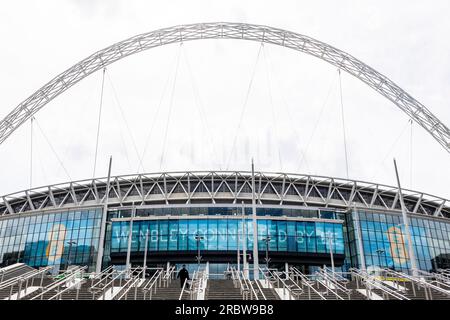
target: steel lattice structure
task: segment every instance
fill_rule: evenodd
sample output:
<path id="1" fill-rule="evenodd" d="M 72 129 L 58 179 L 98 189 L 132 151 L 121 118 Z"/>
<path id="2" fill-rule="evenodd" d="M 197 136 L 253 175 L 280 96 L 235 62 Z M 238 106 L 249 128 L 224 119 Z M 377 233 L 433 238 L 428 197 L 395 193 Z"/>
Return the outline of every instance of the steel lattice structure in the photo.
<path id="1" fill-rule="evenodd" d="M 450 153 L 450 130 L 422 104 L 416 100 L 392 81 L 366 64 L 347 53 L 322 42 L 307 36 L 292 32 L 267 26 L 239 23 L 218 22 L 220 23 L 200 23 L 170 27 L 138 35 L 112 45 L 91 55 L 68 69 L 54 78 L 21 103 L 0 122 L 0 144 L 4 142 L 13 132 L 49 102 L 84 78 L 114 62 L 133 54 L 163 45 L 191 40 L 210 39 L 238 39 L 249 40 L 278 45 L 312 55 L 325 61 L 354 76 L 391 101 L 421 126 L 430 134 Z"/>
<path id="2" fill-rule="evenodd" d="M 252 197 L 251 172 L 233 171 L 190 171 L 188 172 L 166 172 L 112 177 L 108 202 L 108 207 L 124 207 L 132 205 L 193 205 L 197 204 L 222 205 L 231 204 L 238 205 L 243 201 L 250 201 Z M 258 205 L 295 206 L 326 208 L 351 209 L 354 203 L 358 208 L 400 212 L 399 189 L 395 187 L 367 182 L 328 177 L 281 173 L 256 172 L 255 177 L 255 192 Z M 0 198 L 0 216 L 5 215 L 77 207 L 105 205 L 107 178 L 98 178 L 42 187 L 6 195 Z M 402 189 L 406 208 L 409 213 L 450 218 L 450 200 L 420 192 Z"/>

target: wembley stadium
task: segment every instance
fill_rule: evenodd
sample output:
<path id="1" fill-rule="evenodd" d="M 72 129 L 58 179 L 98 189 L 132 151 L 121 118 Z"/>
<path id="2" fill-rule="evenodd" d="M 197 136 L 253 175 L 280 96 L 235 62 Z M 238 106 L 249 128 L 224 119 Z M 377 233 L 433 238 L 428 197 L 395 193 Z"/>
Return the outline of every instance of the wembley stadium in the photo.
<path id="1" fill-rule="evenodd" d="M 450 200 L 419 191 L 371 182 L 294 173 L 247 171 L 186 171 L 110 176 L 33 188 L 0 197 L 0 299 L 11 300 L 25 299 L 152 300 L 159 299 L 192 300 L 236 299 L 249 300 L 376 300 L 450 299 Z M 296 33 L 264 26 L 234 23 L 211 23 L 172 27 L 136 36 L 95 53 L 56 77 L 23 102 L 0 123 L 0 143 L 6 140 L 12 132 L 46 104 L 85 77 L 126 56 L 164 44 L 208 38 L 244 39 L 280 45 L 318 57 L 357 77 L 399 107 L 424 128 L 446 151 L 450 150 L 450 130 L 426 108 L 388 79 L 350 55 L 324 43 Z M 180 283 L 177 277 L 185 267 L 190 276 Z"/>

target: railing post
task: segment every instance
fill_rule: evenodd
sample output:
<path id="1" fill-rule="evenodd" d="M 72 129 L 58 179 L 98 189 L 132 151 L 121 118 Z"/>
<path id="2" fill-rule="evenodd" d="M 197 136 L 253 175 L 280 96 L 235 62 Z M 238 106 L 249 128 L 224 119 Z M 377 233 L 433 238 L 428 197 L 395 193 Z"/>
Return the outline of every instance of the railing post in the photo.
<path id="1" fill-rule="evenodd" d="M 416 297 L 416 291 L 414 283 L 414 281 L 411 281 L 412 288 L 414 296 Z M 419 287 L 416 289 L 421 289 Z"/>

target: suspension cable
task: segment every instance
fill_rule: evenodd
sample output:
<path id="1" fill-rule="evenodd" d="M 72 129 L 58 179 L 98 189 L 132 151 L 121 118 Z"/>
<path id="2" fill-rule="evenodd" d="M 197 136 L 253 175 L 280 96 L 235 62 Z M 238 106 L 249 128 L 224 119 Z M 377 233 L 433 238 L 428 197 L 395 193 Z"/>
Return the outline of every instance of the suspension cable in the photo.
<path id="1" fill-rule="evenodd" d="M 124 123 L 128 133 L 131 139 L 134 150 L 136 152 L 140 165 L 142 165 L 142 169 L 145 171 L 142 160 L 140 157 L 136 143 L 136 142 L 132 133 L 128 122 L 126 118 L 122 107 L 120 102 L 118 98 L 117 92 L 110 76 L 109 72 L 105 72 L 109 83 L 113 92 L 113 96 L 117 106 L 120 112 L 120 115 Z M 123 136 L 122 139 L 123 141 Z M 139 166 L 138 169 L 139 171 Z"/>
<path id="2" fill-rule="evenodd" d="M 121 126 L 118 126 L 118 130 L 117 130 L 120 136 L 120 140 L 122 149 L 126 159 L 128 165 L 128 169 L 130 170 L 131 173 L 132 168 L 131 164 L 128 150 L 126 142 L 124 136 L 123 131 Z M 117 114 L 117 110 L 115 108 L 113 114 L 115 123 L 120 123 L 120 120 Z"/>
<path id="3" fill-rule="evenodd" d="M 255 63 L 252 72 L 248 87 L 246 93 L 245 99 L 241 109 L 240 117 L 233 141 L 232 147 L 231 151 L 229 155 L 229 159 L 227 162 L 226 170 L 228 170 L 236 144 L 237 139 L 242 123 L 242 122 L 248 102 L 249 97 L 252 87 L 253 82 L 257 67 L 260 55 L 263 47 L 263 43 L 261 42 L 257 55 Z"/>
<path id="4" fill-rule="evenodd" d="M 211 132 L 207 119 L 204 106 L 199 92 L 195 77 L 194 77 L 190 63 L 188 55 L 185 48 L 183 48 L 182 51 L 191 81 L 191 83 L 194 95 L 195 104 L 199 112 L 201 121 L 203 126 L 206 131 L 207 140 L 210 147 L 211 157 L 212 159 L 217 157 L 218 153 L 216 152 L 215 145 Z M 221 164 L 219 161 L 219 169 L 222 170 Z"/>
<path id="5" fill-rule="evenodd" d="M 409 147 L 410 155 L 410 188 L 412 191 L 413 185 L 413 120 L 411 119 L 409 119 L 410 127 L 410 149 Z"/>
<path id="6" fill-rule="evenodd" d="M 34 118 L 32 115 L 31 119 L 30 128 L 30 189 L 32 188 L 33 170 L 33 124 Z"/>
<path id="7" fill-rule="evenodd" d="M 342 127 L 343 131 L 344 147 L 345 154 L 346 172 L 346 177 L 348 180 L 349 176 L 348 155 L 347 150 L 346 131 L 344 112 L 343 96 L 342 91 L 342 87 L 341 72 L 339 68 L 338 70 L 339 78 L 340 98 L 341 111 Z"/>
<path id="8" fill-rule="evenodd" d="M 180 49 L 177 58 L 175 74 L 173 83 L 172 88 L 169 106 L 169 110 L 166 123 L 163 142 L 163 149 L 161 154 L 160 163 L 160 171 L 162 168 L 162 166 L 164 159 L 166 148 L 167 139 L 170 120 L 172 110 L 173 106 L 174 94 L 175 91 L 178 74 L 179 63 L 181 52 L 181 47 L 183 44 L 183 42 L 180 42 Z"/>
<path id="9" fill-rule="evenodd" d="M 307 143 L 305 150 L 303 153 L 298 166 L 297 171 L 299 171 L 302 166 L 304 160 L 308 168 L 307 162 L 306 155 L 308 152 L 310 146 L 318 128 L 323 115 L 334 87 L 335 87 L 335 82 L 338 75 L 334 75 L 330 82 L 330 85 L 327 92 L 326 97 L 320 109 L 319 114 Z"/>
<path id="10" fill-rule="evenodd" d="M 45 170 L 45 167 L 42 160 L 42 156 L 40 152 L 39 153 L 39 148 L 36 148 L 36 154 L 39 161 L 40 166 L 42 173 L 44 177 L 44 180 L 46 185 L 50 184 L 49 181 L 47 174 Z"/>
<path id="11" fill-rule="evenodd" d="M 300 143 L 301 139 L 302 139 L 302 135 L 299 134 L 296 127 L 297 127 L 293 120 L 294 118 L 292 114 L 291 109 L 288 102 L 283 94 L 281 94 L 281 98 L 284 106 L 285 107 L 291 128 L 297 138 L 295 140 L 297 147 L 302 158 L 301 162 L 305 161 L 305 164 L 308 171 L 310 171 L 309 169 L 309 165 L 305 155 L 306 152 L 303 149 Z M 269 65 L 269 69 L 270 73 L 273 73 L 273 67 L 272 60 L 270 57 L 270 51 L 265 46 L 265 55 L 267 56 Z M 278 90 L 282 93 L 284 92 L 283 91 L 279 83 L 279 81 L 275 81 L 276 86 L 277 84 Z M 299 167 L 301 167 L 301 163 Z M 298 168 L 297 171 L 299 170 Z"/>
<path id="12" fill-rule="evenodd" d="M 143 161 L 144 158 L 148 148 L 148 144 L 150 140 L 158 118 L 162 105 L 163 100 L 169 84 L 171 74 L 169 73 L 165 82 L 162 93 L 161 94 L 157 108 L 155 116 L 153 118 L 148 135 L 147 135 L 142 154 L 140 158 Z M 176 61 L 178 56 L 179 55 L 181 50 L 181 46 L 179 46 L 179 48 L 178 52 L 174 55 L 173 59 L 174 65 Z M 135 171 L 139 171 L 139 167 L 140 166 L 143 168 L 142 161 L 137 170 Z"/>
<path id="13" fill-rule="evenodd" d="M 399 134 L 389 148 L 381 162 L 379 168 L 370 180 L 371 181 L 375 181 L 376 178 L 386 160 L 390 155 L 397 144 L 406 131 L 410 122 L 410 119 L 408 119 L 408 120 L 402 128 Z"/>
<path id="14" fill-rule="evenodd" d="M 69 179 L 71 181 L 73 180 L 68 172 L 68 171 L 64 165 L 62 160 L 61 159 L 58 155 L 50 141 L 47 136 L 44 132 L 36 118 L 34 120 L 40 132 L 44 138 L 55 156 L 59 163 L 62 168 Z"/>
<path id="15" fill-rule="evenodd" d="M 272 91 L 272 82 L 270 78 L 270 76 L 266 54 L 266 50 L 263 46 L 263 55 L 265 64 L 266 78 L 267 83 L 269 91 L 269 98 L 271 109 L 271 113 L 275 135 L 278 139 L 279 135 L 277 121 L 277 114 L 275 113 L 274 106 Z M 276 142 L 277 148 L 279 161 L 280 171 L 283 171 L 283 164 L 281 154 L 280 144 Z"/>
<path id="16" fill-rule="evenodd" d="M 93 178 L 94 180 L 95 176 L 96 168 L 98 149 L 99 137 L 100 133 L 100 129 L 102 110 L 103 100 L 104 84 L 106 68 L 107 67 L 103 68 L 102 82 L 101 91 L 100 102 L 98 118 L 97 130 L 96 139 L 95 155 L 94 159 Z"/>

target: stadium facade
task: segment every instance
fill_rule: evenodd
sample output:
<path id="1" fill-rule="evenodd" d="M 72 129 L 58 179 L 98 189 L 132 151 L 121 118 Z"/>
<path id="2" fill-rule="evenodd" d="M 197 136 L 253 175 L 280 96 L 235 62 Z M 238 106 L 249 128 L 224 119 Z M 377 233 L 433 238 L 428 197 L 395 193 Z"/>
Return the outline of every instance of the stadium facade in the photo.
<path id="1" fill-rule="evenodd" d="M 450 297 L 450 201 L 433 195 L 369 182 L 298 174 L 222 171 L 142 174 L 78 181 L 32 189 L 0 197 L 0 298 L 19 299 L 26 297 L 33 299 L 70 299 L 127 299 L 129 293 L 134 291 L 134 299 L 146 298 L 159 291 L 161 299 L 185 298 L 206 299 L 223 298 L 226 292 L 242 299 L 270 299 L 270 288 L 282 299 L 356 299 L 429 299 Z M 96 52 L 56 76 L 13 109 L 0 123 L 0 144 L 47 104 L 86 77 L 125 57 L 163 45 L 206 39 L 248 40 L 280 46 L 316 57 L 362 81 L 391 102 L 420 126 L 450 154 L 450 129 L 422 104 L 385 76 L 351 55 L 325 43 L 304 35 L 272 27 L 243 23 L 213 22 L 169 27 L 134 36 Z M 170 284 L 181 263 L 194 270 L 191 283 L 175 290 Z M 252 268 L 257 278 L 262 273 L 264 282 L 250 281 Z M 214 275 L 230 276 L 234 282 L 213 279 Z M 256 268 L 257 259 L 266 268 Z M 381 270 L 375 277 L 369 270 Z M 83 276 L 86 271 L 90 273 L 88 282 Z"/>
<path id="2" fill-rule="evenodd" d="M 147 247 L 146 263 L 148 267 L 185 264 L 197 267 L 199 251 L 202 264 L 207 264 L 211 274 L 220 273 L 238 262 L 238 251 L 243 261 L 244 238 L 250 270 L 253 262 L 252 193 L 251 172 L 226 172 L 216 171 L 163 173 L 112 177 L 107 195 L 107 178 L 73 182 L 28 190 L 2 197 L 0 204 L 0 259 L 1 267 L 21 262 L 33 267 L 52 266 L 55 273 L 72 265 L 89 266 L 89 271 L 96 271 L 97 261 L 102 261 L 101 270 L 109 266 L 143 266 L 144 252 Z M 405 272 L 411 268 L 401 211 L 398 188 L 364 182 L 306 175 L 260 172 L 255 174 L 255 188 L 259 259 L 261 264 L 266 264 L 265 258 L 269 257 L 269 267 L 282 270 L 292 265 L 306 273 L 311 273 L 318 267 L 334 264 L 336 268 L 345 271 L 351 268 L 387 268 Z M 450 201 L 420 192 L 401 190 L 407 211 L 417 267 L 427 272 L 448 268 L 450 263 Z"/>

